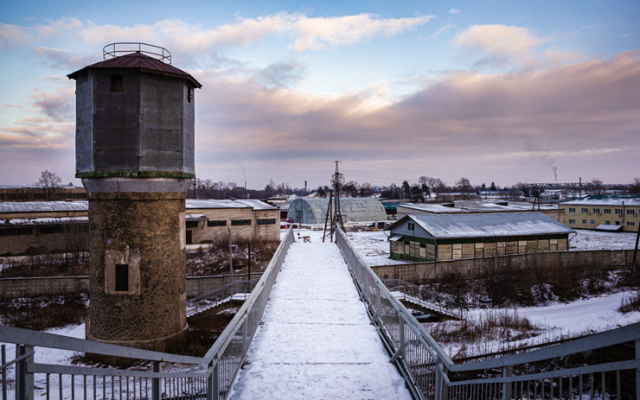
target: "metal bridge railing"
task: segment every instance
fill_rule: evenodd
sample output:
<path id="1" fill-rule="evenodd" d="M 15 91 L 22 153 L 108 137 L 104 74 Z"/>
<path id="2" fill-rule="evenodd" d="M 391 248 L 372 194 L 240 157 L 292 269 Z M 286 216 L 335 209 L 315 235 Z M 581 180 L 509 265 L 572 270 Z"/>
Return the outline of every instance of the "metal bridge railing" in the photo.
<path id="1" fill-rule="evenodd" d="M 34 400 L 36 392 L 42 399 L 71 400 L 79 399 L 112 400 L 137 399 L 154 400 L 169 399 L 184 400 L 200 398 L 211 400 L 225 397 L 236 374 L 240 367 L 261 320 L 269 296 L 290 245 L 294 240 L 293 230 L 288 230 L 265 271 L 240 309 L 224 331 L 204 357 L 183 356 L 126 347 L 0 325 L 0 342 L 15 344 L 15 357 L 7 362 L 6 345 L 1 346 L 2 360 L 0 367 L 2 400 L 8 400 L 11 396 L 18 400 Z M 145 363 L 152 363 L 153 367 L 151 371 L 134 368 L 122 369 L 50 364 L 35 361 L 35 347 L 66 350 L 73 352 L 95 354 L 119 359 L 139 360 Z M 166 363 L 187 364 L 178 371 L 173 367 L 167 367 Z M 161 371 L 161 363 L 165 363 L 165 372 Z"/>
<path id="2" fill-rule="evenodd" d="M 191 316 L 199 313 L 216 306 L 225 301 L 232 298 L 238 294 L 243 294 L 248 295 L 256 285 L 260 278 L 254 278 L 253 280 L 247 281 L 235 281 L 226 285 L 188 300 L 187 301 L 187 316 Z"/>
<path id="3" fill-rule="evenodd" d="M 640 323 L 578 339 L 538 350 L 484 361 L 462 364 L 455 364 L 438 344 L 402 304 L 394 298 L 389 290 L 354 250 L 343 232 L 338 229 L 336 239 L 350 269 L 359 292 L 367 307 L 372 322 L 377 328 L 385 345 L 392 356 L 390 361 L 395 363 L 416 399 L 567 399 L 640 399 Z M 622 347 L 620 361 L 603 362 L 603 355 L 595 356 L 613 346 Z"/>
<path id="4" fill-rule="evenodd" d="M 382 281 L 389 290 L 401 293 L 404 301 L 414 302 L 418 305 L 445 316 L 458 319 L 464 318 L 464 305 L 457 306 L 454 301 L 436 292 L 426 289 L 421 286 L 412 284 L 400 279 L 384 279 Z"/>

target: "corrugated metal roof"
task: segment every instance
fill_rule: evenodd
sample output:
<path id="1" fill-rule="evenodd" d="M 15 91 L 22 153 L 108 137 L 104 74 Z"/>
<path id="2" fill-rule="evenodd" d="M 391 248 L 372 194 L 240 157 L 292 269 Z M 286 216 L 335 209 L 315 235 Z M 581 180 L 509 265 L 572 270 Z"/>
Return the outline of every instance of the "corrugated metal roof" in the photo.
<path id="1" fill-rule="evenodd" d="M 258 211 L 265 210 L 277 210 L 277 208 L 259 200 L 244 199 L 240 200 L 206 200 L 186 199 L 186 209 L 214 209 L 237 208 L 251 208 Z"/>
<path id="2" fill-rule="evenodd" d="M 190 221 L 204 221 L 209 219 L 203 214 L 186 214 L 185 216 L 185 220 Z"/>
<path id="3" fill-rule="evenodd" d="M 68 75 L 69 78 L 75 79 L 78 73 L 87 69 L 110 68 L 123 68 L 138 69 L 143 72 L 160 74 L 190 80 L 196 87 L 201 88 L 202 86 L 195 78 L 186 72 L 179 69 L 171 65 L 154 58 L 138 52 L 135 52 L 106 60 L 90 65 Z"/>
<path id="4" fill-rule="evenodd" d="M 43 225 L 50 225 L 73 224 L 81 224 L 88 223 L 88 217 L 56 217 L 54 218 L 17 218 L 4 220 L 0 219 L 0 225 L 18 225 L 22 226 Z"/>
<path id="5" fill-rule="evenodd" d="M 575 231 L 547 216 L 538 212 L 525 213 L 455 214 L 446 215 L 436 214 L 432 215 L 428 214 L 410 215 L 405 217 L 413 220 L 429 233 L 437 239 L 510 236 L 521 236 L 551 234 L 562 234 L 575 233 Z M 393 232 L 393 226 L 389 229 Z M 395 224 L 399 223 L 402 219 Z"/>
<path id="6" fill-rule="evenodd" d="M 362 222 L 387 221 L 386 212 L 380 201 L 374 198 L 341 198 L 340 201 L 341 212 L 343 216 L 344 222 Z M 287 218 L 298 223 L 313 224 L 321 224 L 325 222 L 329 199 L 328 198 L 318 199 L 303 198 L 294 200 L 288 210 Z"/>
<path id="7" fill-rule="evenodd" d="M 416 210 L 425 211 L 431 213 L 460 213 L 463 211 L 457 208 L 444 206 L 439 204 L 416 203 L 414 204 L 398 204 L 397 206 Z"/>
<path id="8" fill-rule="evenodd" d="M 574 205 L 578 206 L 587 205 L 612 206 L 622 206 L 622 202 L 624 202 L 625 206 L 640 206 L 640 196 L 607 196 L 601 195 L 599 196 L 591 196 L 581 199 L 573 200 L 561 203 L 559 205 Z"/>
<path id="9" fill-rule="evenodd" d="M 88 211 L 88 201 L 82 201 L 67 202 L 63 201 L 49 201 L 47 202 L 0 202 L 0 213 L 42 212 L 53 212 L 76 211 Z"/>

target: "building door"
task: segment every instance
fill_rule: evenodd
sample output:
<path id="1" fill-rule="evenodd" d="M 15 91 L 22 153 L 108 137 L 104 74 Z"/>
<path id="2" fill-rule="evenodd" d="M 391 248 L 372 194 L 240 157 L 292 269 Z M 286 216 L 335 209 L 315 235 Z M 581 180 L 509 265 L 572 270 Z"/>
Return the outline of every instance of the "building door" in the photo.
<path id="1" fill-rule="evenodd" d="M 192 231 L 190 230 L 186 230 L 186 244 L 192 244 Z"/>

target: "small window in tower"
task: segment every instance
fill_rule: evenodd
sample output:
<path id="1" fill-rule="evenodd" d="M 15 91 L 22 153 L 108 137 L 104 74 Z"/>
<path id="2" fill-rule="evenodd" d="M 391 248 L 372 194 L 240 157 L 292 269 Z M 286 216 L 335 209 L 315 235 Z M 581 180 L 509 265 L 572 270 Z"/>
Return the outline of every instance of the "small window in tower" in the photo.
<path id="1" fill-rule="evenodd" d="M 115 276 L 115 291 L 120 292 L 128 292 L 129 288 L 129 281 L 128 277 L 129 273 L 129 268 L 128 264 L 116 264 Z"/>
<path id="2" fill-rule="evenodd" d="M 121 75 L 111 75 L 111 92 L 123 92 L 123 76 Z"/>
<path id="3" fill-rule="evenodd" d="M 193 94 L 193 88 L 189 87 L 188 90 L 188 102 L 192 102 Z"/>

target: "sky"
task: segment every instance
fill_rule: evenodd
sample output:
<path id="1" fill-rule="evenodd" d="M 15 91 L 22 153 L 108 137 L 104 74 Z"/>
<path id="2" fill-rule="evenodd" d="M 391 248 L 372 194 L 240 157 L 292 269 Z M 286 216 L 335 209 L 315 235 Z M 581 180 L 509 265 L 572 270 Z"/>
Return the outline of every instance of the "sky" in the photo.
<path id="1" fill-rule="evenodd" d="M 0 185 L 33 184 L 45 169 L 59 173 L 65 183 L 81 184 L 75 177 L 75 82 L 65 76 L 87 65 L 101 61 L 103 46 L 115 42 L 143 42 L 165 47 L 171 52 L 173 65 L 192 74 L 204 86 L 196 92 L 196 177 L 245 185 L 252 189 L 262 189 L 269 181 L 310 188 L 328 184 L 337 159 L 346 179 L 378 185 L 417 181 L 420 176 L 437 177 L 452 185 L 463 175 L 474 184 L 509 186 L 519 182 L 573 182 L 599 179 L 606 183 L 631 183 L 640 173 L 640 1 L 401 1 L 181 1 L 35 1 L 5 2 L 0 9 L 0 172 Z"/>

